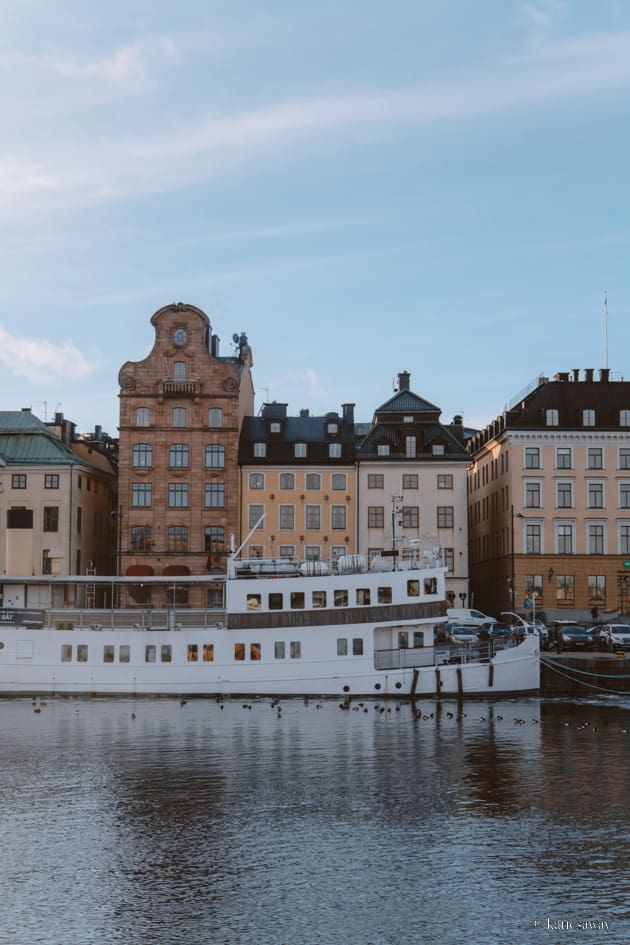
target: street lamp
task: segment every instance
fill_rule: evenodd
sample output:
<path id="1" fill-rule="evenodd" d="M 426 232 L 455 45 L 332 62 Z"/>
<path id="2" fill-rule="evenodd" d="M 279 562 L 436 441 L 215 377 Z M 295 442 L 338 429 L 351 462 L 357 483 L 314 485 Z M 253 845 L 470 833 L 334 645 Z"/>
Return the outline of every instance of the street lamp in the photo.
<path id="1" fill-rule="evenodd" d="M 523 516 L 520 512 L 515 515 L 513 503 L 511 506 L 511 566 L 510 599 L 510 608 L 513 612 L 515 608 L 516 593 L 515 586 L 515 556 L 514 533 L 514 522 L 515 518 L 523 519 Z"/>

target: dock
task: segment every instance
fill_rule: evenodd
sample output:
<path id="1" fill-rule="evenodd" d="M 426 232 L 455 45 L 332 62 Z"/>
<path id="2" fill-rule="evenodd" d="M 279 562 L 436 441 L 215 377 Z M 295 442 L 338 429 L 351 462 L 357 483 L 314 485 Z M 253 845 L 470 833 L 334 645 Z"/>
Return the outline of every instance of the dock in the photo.
<path id="1" fill-rule="evenodd" d="M 562 653 L 543 651 L 541 655 L 541 694 L 546 696 L 585 695 L 599 692 L 605 694 L 623 694 L 630 693 L 630 652 L 626 651 L 618 654 L 597 652 L 587 653 L 566 652 Z"/>

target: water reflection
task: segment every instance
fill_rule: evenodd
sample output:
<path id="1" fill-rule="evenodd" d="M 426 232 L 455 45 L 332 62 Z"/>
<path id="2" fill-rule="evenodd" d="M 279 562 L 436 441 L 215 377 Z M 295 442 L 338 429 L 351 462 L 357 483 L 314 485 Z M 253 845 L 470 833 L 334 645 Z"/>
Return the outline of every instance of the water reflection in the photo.
<path id="1" fill-rule="evenodd" d="M 405 704 L 361 703 L 342 710 L 336 702 L 286 701 L 279 708 L 264 700 L 247 704 L 204 701 L 82 701 L 50 700 L 37 715 L 27 700 L 1 702 L 4 725 L 0 782 L 3 816 L 1 945 L 119 942 L 131 945 L 195 944 L 209 942 L 312 945 L 320 943 L 531 943 L 534 920 L 568 908 L 612 921 L 606 942 L 627 941 L 629 933 L 622 876 L 629 865 L 623 835 L 629 786 L 630 701 L 541 701 L 537 699 Z"/>

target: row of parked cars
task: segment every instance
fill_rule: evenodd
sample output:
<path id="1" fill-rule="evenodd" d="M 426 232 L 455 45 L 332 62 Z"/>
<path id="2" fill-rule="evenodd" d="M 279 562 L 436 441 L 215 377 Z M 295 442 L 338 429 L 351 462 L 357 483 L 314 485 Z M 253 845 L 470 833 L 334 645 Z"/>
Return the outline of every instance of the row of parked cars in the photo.
<path id="1" fill-rule="evenodd" d="M 517 614 L 510 612 L 501 613 L 501 622 L 477 610 L 460 608 L 447 610 L 448 622 L 445 627 L 449 640 L 455 643 L 474 643 L 483 640 L 516 637 L 522 638 L 529 633 L 537 633 L 540 637 L 542 649 L 562 651 L 593 651 L 597 649 L 604 651 L 613 652 L 630 650 L 630 625 L 616 623 L 602 624 L 586 627 L 570 621 L 558 621 L 548 626 L 540 620 L 528 622 Z"/>

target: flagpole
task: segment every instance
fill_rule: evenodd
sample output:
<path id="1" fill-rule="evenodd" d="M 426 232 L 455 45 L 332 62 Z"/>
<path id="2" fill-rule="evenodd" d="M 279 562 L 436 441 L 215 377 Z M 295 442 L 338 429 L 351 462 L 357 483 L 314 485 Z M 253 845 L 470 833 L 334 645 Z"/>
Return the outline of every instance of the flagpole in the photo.
<path id="1" fill-rule="evenodd" d="M 605 290 L 604 297 L 604 321 L 605 343 L 605 368 L 608 369 L 608 317 L 607 294 L 607 290 Z"/>

